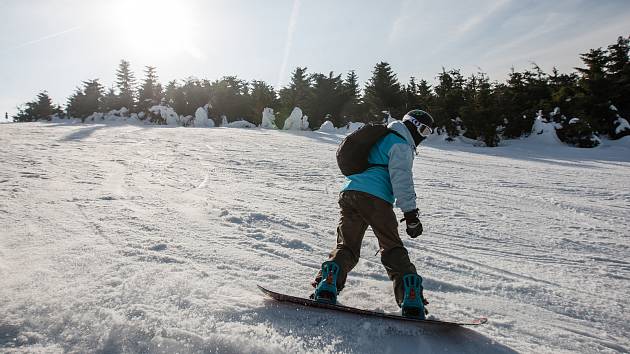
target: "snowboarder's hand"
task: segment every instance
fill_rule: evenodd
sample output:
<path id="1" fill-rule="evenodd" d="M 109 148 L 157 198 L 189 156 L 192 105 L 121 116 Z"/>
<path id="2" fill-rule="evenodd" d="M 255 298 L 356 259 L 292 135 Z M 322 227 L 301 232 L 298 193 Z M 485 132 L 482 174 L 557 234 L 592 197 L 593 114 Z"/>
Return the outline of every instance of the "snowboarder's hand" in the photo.
<path id="1" fill-rule="evenodd" d="M 423 226 L 419 219 L 418 214 L 418 209 L 413 210 L 404 213 L 404 219 L 406 223 L 406 232 L 411 238 L 415 238 L 421 235 L 423 231 Z"/>

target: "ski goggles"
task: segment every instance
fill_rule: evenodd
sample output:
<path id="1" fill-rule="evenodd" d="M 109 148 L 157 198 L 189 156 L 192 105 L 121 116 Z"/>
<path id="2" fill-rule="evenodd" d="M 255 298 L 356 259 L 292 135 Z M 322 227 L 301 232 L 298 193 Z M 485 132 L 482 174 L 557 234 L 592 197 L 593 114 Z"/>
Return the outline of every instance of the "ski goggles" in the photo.
<path id="1" fill-rule="evenodd" d="M 410 116 L 406 116 L 416 127 L 417 131 L 421 136 L 426 138 L 427 137 L 431 134 L 433 133 L 433 129 L 429 126 L 425 124 L 420 122 L 416 119 Z"/>

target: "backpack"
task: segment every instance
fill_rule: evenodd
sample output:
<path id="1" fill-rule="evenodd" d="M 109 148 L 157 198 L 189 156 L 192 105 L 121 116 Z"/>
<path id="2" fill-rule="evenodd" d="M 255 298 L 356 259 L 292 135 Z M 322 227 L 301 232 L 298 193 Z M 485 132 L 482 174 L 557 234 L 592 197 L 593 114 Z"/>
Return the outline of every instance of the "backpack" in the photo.
<path id="1" fill-rule="evenodd" d="M 375 166 L 381 166 L 387 168 L 387 165 L 376 165 L 368 163 L 368 157 L 371 149 L 376 142 L 387 134 L 392 133 L 404 139 L 400 134 L 390 129 L 388 129 L 386 125 L 369 123 L 360 128 L 343 139 L 337 150 L 336 155 L 337 163 L 343 175 L 348 176 L 363 172 L 369 168 Z"/>

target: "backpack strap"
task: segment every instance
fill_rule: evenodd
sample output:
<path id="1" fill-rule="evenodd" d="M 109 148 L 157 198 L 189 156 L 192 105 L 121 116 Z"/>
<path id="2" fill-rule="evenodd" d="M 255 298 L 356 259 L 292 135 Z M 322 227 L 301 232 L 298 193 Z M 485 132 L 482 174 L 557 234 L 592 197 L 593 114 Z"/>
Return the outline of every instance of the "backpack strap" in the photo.
<path id="1" fill-rule="evenodd" d="M 404 137 L 399 133 L 391 129 L 387 129 L 390 131 L 384 136 L 386 136 L 391 133 L 396 135 L 406 141 L 406 138 Z M 382 167 L 386 169 L 388 169 L 388 165 L 382 164 L 369 164 L 369 167 L 367 168 L 376 167 Z"/>

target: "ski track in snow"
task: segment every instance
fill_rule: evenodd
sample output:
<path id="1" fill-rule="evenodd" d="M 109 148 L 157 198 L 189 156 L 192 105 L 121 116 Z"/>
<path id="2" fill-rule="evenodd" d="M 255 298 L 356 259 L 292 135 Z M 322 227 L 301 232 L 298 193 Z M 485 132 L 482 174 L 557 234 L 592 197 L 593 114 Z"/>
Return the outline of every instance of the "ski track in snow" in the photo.
<path id="1" fill-rule="evenodd" d="M 333 158 L 341 136 L 323 133 L 219 128 L 207 129 L 29 123 L 0 125 L 0 352 L 292 353 L 507 352 L 558 353 L 629 352 L 630 271 L 629 212 L 630 149 L 622 147 L 582 150 L 565 147 L 550 151 L 516 141 L 509 146 L 488 149 L 434 142 L 421 149 L 413 170 L 425 233 L 417 240 L 402 237 L 423 279 L 431 313 L 438 319 L 464 320 L 479 316 L 490 317 L 487 326 L 446 330 L 302 309 L 265 300 L 254 286 L 259 282 L 277 291 L 306 296 L 312 291 L 309 283 L 334 244 L 338 213 L 337 196 L 343 181 Z M 391 286 L 380 263 L 374 234 L 367 232 L 360 260 L 339 300 L 345 305 L 396 313 Z"/>

